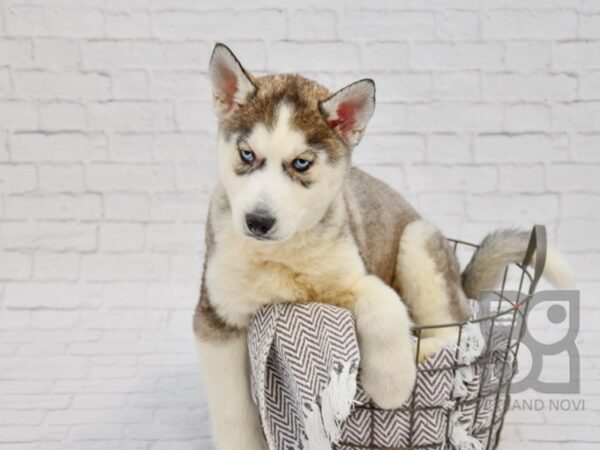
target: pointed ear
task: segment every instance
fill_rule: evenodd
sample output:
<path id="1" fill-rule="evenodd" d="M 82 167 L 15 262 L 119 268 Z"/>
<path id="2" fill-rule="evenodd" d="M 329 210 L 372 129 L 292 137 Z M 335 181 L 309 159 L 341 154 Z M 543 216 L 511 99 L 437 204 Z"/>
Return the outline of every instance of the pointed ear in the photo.
<path id="1" fill-rule="evenodd" d="M 209 77 L 212 85 L 215 110 L 218 116 L 225 115 L 239 107 L 243 106 L 256 91 L 256 87 L 253 81 L 253 77 L 244 69 L 238 60 L 229 48 L 223 44 L 217 43 L 214 48 L 210 61 L 209 68 Z"/>
<path id="2" fill-rule="evenodd" d="M 357 145 L 361 139 L 368 123 L 375 109 L 375 83 L 370 79 L 363 79 L 347 86 L 340 90 L 329 98 L 319 103 L 319 108 L 321 113 L 330 127 L 338 133 L 338 135 L 352 147 Z"/>

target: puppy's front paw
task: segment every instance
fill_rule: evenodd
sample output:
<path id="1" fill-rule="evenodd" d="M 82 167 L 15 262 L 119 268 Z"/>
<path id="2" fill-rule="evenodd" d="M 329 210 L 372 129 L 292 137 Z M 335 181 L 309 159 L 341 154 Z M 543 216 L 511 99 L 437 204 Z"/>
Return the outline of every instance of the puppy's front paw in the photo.
<path id="1" fill-rule="evenodd" d="M 416 367 L 413 354 L 410 350 L 410 346 L 406 344 L 394 352 L 372 350 L 371 355 L 363 355 L 361 375 L 361 382 L 365 391 L 375 404 L 384 409 L 395 409 L 403 405 L 408 399 L 414 386 L 416 375 Z"/>
<path id="2" fill-rule="evenodd" d="M 411 323 L 406 308 L 394 290 L 375 277 L 367 275 L 355 285 L 357 301 L 355 305 L 356 325 L 360 348 L 362 369 L 361 382 L 368 396 L 379 406 L 385 409 L 397 408 L 403 405 L 410 396 L 416 377 L 416 369 L 413 349 L 410 338 L 410 329 Z"/>

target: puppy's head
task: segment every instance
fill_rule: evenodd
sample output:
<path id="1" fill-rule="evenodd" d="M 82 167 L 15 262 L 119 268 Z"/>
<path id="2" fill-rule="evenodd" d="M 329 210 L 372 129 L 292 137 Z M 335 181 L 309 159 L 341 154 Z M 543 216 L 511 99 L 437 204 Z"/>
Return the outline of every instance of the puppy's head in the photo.
<path id="1" fill-rule="evenodd" d="M 375 105 L 375 87 L 373 81 L 365 79 L 352 84 L 333 94 L 329 90 L 315 82 L 297 75 L 280 75 L 255 77 L 248 72 L 226 46 L 217 43 L 211 57 L 209 74 L 213 89 L 214 106 L 219 122 L 218 145 L 218 162 L 220 178 L 228 196 L 235 228 L 242 234 L 261 241 L 285 241 L 295 233 L 315 226 L 325 215 L 332 201 L 341 190 L 350 162 L 351 149 L 358 144 L 373 113 Z"/>

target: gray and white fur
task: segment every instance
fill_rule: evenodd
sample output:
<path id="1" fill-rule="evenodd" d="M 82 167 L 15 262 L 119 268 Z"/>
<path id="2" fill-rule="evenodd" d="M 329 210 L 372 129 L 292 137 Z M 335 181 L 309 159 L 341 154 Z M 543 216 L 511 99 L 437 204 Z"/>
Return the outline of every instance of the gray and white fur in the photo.
<path id="1" fill-rule="evenodd" d="M 361 355 L 361 382 L 368 395 L 382 408 L 397 408 L 409 397 L 416 375 L 415 356 L 410 337 L 411 325 L 440 324 L 467 319 L 467 295 L 492 286 L 506 263 L 518 261 L 526 246 L 524 235 L 504 232 L 488 237 L 461 278 L 459 264 L 448 242 L 434 225 L 422 218 L 396 191 L 352 165 L 351 158 L 375 109 L 375 82 L 362 79 L 336 92 L 297 74 L 253 76 L 223 44 L 216 45 L 208 68 L 219 126 L 217 137 L 218 183 L 211 200 L 206 231 L 206 256 L 200 298 L 193 318 L 212 421 L 217 450 L 260 450 L 266 448 L 258 417 L 250 393 L 245 329 L 254 312 L 264 305 L 281 302 L 324 302 L 347 308 L 354 314 Z M 419 358 L 424 360 L 454 338 L 454 332 L 447 328 L 427 330 L 422 336 Z"/>

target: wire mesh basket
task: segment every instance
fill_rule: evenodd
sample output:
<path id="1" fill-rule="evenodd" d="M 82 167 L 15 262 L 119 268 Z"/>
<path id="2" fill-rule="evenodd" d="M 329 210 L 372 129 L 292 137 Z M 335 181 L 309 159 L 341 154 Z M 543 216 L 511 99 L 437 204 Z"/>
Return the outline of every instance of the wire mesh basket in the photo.
<path id="1" fill-rule="evenodd" d="M 418 361 L 422 335 L 428 330 L 435 328 L 455 328 L 457 337 L 456 345 L 448 347 L 424 363 L 418 365 L 416 383 L 411 397 L 403 407 L 393 410 L 382 410 L 372 403 L 360 387 L 354 411 L 344 424 L 338 448 L 342 450 L 359 449 L 432 449 L 489 450 L 497 447 L 510 400 L 510 387 L 517 370 L 517 355 L 525 329 L 529 303 L 543 271 L 546 254 L 546 229 L 538 224 L 533 229 L 525 257 L 521 264 L 506 266 L 499 291 L 485 293 L 477 304 L 480 310 L 467 322 L 414 327 Z M 459 260 L 463 260 L 476 249 L 477 245 L 462 241 L 449 239 Z M 475 357 L 467 354 L 478 341 L 481 350 Z M 532 274 L 528 268 L 533 265 Z"/>

